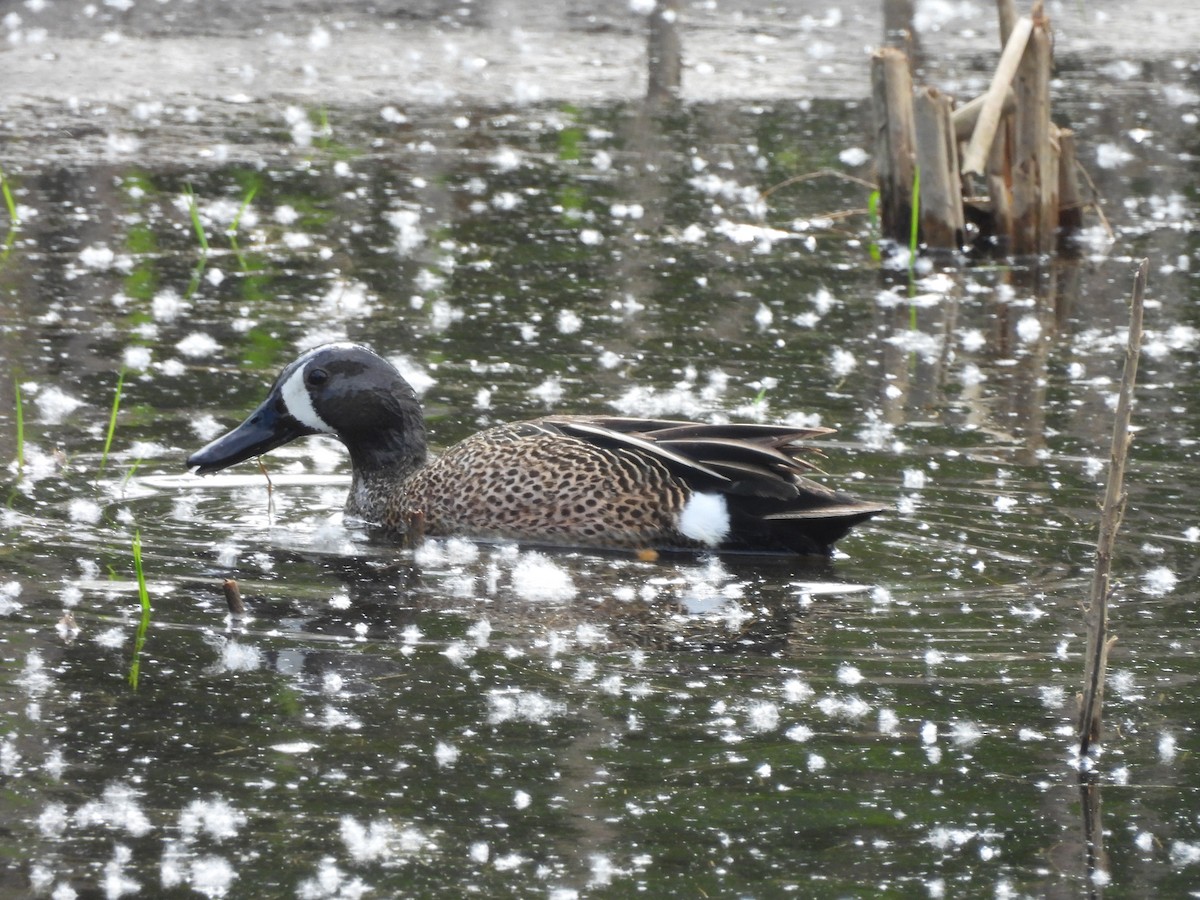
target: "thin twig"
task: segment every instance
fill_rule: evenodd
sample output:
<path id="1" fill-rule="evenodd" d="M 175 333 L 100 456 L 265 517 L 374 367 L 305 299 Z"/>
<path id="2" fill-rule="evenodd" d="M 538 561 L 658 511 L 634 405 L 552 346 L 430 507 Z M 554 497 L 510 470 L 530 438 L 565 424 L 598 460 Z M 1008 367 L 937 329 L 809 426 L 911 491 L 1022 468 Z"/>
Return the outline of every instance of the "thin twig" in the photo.
<path id="1" fill-rule="evenodd" d="M 818 222 L 824 220 L 837 221 L 843 219 L 870 215 L 870 210 L 866 208 L 857 208 L 853 209 L 846 209 L 833 212 L 821 213 L 806 217 L 805 220 L 809 222 Z"/>
<path id="2" fill-rule="evenodd" d="M 268 500 L 268 507 L 267 512 L 269 521 L 273 522 L 274 514 L 274 486 L 269 473 L 260 455 L 256 460 L 259 470 L 265 479 L 267 484 Z"/>
<path id="3" fill-rule="evenodd" d="M 761 196 L 764 201 L 774 192 L 790 185 L 804 182 L 821 177 L 834 177 L 872 190 L 877 187 L 876 183 L 830 168 L 823 168 L 819 170 L 803 174 L 792 176 L 764 190 Z"/>
<path id="4" fill-rule="evenodd" d="M 1135 274 L 1125 366 L 1116 409 L 1108 476 L 1096 552 L 1096 562 L 1086 617 L 1088 640 L 1085 658 L 1085 683 L 1079 724 L 1080 758 L 1085 758 L 1092 743 L 1100 739 L 1104 677 L 1108 650 L 1112 643 L 1107 633 L 1107 605 L 1111 591 L 1110 577 L 1113 548 L 1125 506 L 1124 473 L 1131 439 L 1130 424 L 1142 335 L 1143 302 L 1148 272 L 1149 260 L 1143 258 Z"/>
<path id="5" fill-rule="evenodd" d="M 1096 213 L 1110 240 L 1115 240 L 1115 233 L 1109 221 L 1105 215 L 1101 207 L 1099 193 L 1093 180 L 1084 166 L 1077 161 L 1076 165 L 1078 173 L 1082 175 L 1091 191 L 1093 196 L 1093 201 L 1089 205 Z"/>

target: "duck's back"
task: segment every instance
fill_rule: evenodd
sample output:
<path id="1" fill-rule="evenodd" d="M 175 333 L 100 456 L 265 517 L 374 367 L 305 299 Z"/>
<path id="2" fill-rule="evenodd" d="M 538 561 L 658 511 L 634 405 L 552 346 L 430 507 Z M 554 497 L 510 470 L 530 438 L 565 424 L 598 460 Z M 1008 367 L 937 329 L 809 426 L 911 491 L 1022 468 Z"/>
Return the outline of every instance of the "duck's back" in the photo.
<path id="1" fill-rule="evenodd" d="M 550 543 L 642 548 L 661 545 L 687 499 L 683 486 L 660 462 L 620 447 L 603 448 L 571 436 L 539 421 L 498 426 L 456 444 L 408 481 L 403 513 L 423 512 L 427 534 L 462 534 Z"/>
<path id="2" fill-rule="evenodd" d="M 559 416 L 491 428 L 460 442 L 398 485 L 366 485 L 385 528 L 402 532 L 419 516 L 427 535 L 458 535 L 552 544 L 643 549 L 722 549 L 825 554 L 853 526 L 884 508 L 828 490 L 799 474 L 811 467 L 800 458 L 799 440 L 823 434 L 828 430 L 749 425 L 715 426 L 681 422 L 610 417 Z"/>

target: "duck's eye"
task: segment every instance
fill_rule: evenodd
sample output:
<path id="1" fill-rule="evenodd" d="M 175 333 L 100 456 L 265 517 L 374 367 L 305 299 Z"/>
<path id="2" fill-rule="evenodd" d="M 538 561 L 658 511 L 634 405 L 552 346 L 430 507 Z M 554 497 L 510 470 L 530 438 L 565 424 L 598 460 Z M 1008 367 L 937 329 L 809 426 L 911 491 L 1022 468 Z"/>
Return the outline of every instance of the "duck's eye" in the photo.
<path id="1" fill-rule="evenodd" d="M 306 372 L 305 378 L 308 385 L 313 386 L 319 386 L 325 384 L 328 380 L 328 372 L 321 368 L 316 368 Z"/>

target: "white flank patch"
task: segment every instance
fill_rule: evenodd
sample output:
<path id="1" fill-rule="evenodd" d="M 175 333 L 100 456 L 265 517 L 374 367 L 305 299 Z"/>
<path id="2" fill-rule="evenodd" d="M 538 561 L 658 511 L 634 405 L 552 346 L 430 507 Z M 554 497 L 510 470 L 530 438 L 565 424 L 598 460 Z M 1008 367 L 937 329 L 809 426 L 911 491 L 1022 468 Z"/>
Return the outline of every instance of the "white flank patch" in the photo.
<path id="1" fill-rule="evenodd" d="M 711 547 L 717 546 L 730 532 L 730 519 L 727 504 L 723 496 L 716 494 L 696 493 L 687 502 L 679 517 L 678 528 L 682 535 Z"/>
<path id="2" fill-rule="evenodd" d="M 337 433 L 320 417 L 312 403 L 307 387 L 304 382 L 304 374 L 307 367 L 306 363 L 297 368 L 282 386 L 281 391 L 286 409 L 290 415 L 306 427 L 327 434 Z"/>

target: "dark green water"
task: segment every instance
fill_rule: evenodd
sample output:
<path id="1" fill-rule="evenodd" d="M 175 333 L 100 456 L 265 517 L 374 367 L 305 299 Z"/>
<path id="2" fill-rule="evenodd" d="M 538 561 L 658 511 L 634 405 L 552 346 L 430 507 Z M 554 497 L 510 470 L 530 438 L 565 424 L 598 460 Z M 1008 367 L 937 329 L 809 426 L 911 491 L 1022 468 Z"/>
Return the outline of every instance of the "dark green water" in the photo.
<path id="1" fill-rule="evenodd" d="M 1084 145 L 1119 144 L 1132 160 L 1094 172 L 1117 236 L 1090 234 L 1079 259 L 1037 267 L 985 264 L 906 274 L 874 261 L 867 218 L 865 188 L 827 176 L 758 197 L 783 179 L 831 167 L 870 130 L 857 104 L 699 105 L 652 115 L 633 105 L 409 112 L 402 126 L 350 106 L 325 111 L 332 134 L 300 147 L 276 118 L 230 123 L 221 163 L 0 155 L 25 218 L 0 272 L 0 455 L 5 461 L 0 600 L 0 772 L 5 895 L 154 896 L 914 896 L 1181 895 L 1200 884 L 1196 592 L 1198 254 L 1194 126 L 1148 88 L 1099 113 L 1082 85 L 1066 84 L 1066 109 Z M 273 489 L 252 465 L 204 481 L 182 471 L 182 458 L 257 404 L 277 370 L 304 346 L 339 337 L 367 341 L 417 374 L 437 445 L 489 424 L 554 410 L 816 422 L 838 428 L 825 461 L 830 481 L 897 508 L 849 537 L 830 566 L 739 558 L 659 560 L 440 541 L 403 552 L 341 525 L 347 463 L 335 445 L 311 438 L 267 457 Z M 1147 255 L 1153 269 L 1127 518 L 1120 539 L 1106 738 L 1094 768 L 1104 849 L 1090 861 L 1073 739 L 1085 597 L 1134 261 Z M 130 547 L 139 532 L 154 614 L 136 655 L 140 611 Z M 238 578 L 251 618 L 229 621 L 220 583 Z M 125 373 L 112 449 L 100 464 L 120 370 Z M 16 385 L 24 403 L 23 468 L 17 468 Z M 210 250 L 203 254 L 186 205 L 191 190 Z M 1139 144 L 1124 137 L 1135 125 L 1156 135 Z"/>

